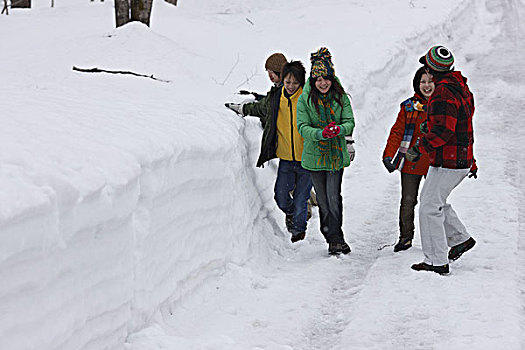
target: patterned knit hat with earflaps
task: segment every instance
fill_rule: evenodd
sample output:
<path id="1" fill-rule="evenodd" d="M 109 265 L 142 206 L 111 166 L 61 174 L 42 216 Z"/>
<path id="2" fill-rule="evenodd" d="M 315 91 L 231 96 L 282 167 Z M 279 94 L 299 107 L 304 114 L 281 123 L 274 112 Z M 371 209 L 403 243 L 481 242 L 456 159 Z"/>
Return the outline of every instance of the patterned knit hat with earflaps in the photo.
<path id="1" fill-rule="evenodd" d="M 451 52 L 445 47 L 440 45 L 436 45 L 429 49 L 426 55 L 421 57 L 419 60 L 419 62 L 426 65 L 433 70 L 439 72 L 447 72 L 452 70 L 452 66 L 454 62 L 454 58 Z"/>
<path id="2" fill-rule="evenodd" d="M 266 70 L 270 70 L 277 73 L 281 73 L 282 72 L 282 68 L 287 62 L 286 57 L 281 53 L 274 53 L 268 57 L 265 63 L 265 68 Z"/>
<path id="3" fill-rule="evenodd" d="M 320 77 L 333 76 L 335 75 L 334 67 L 331 58 L 331 54 L 327 48 L 321 47 L 319 50 L 311 54 L 310 60 L 312 65 L 310 75 L 311 78 L 316 78 Z"/>

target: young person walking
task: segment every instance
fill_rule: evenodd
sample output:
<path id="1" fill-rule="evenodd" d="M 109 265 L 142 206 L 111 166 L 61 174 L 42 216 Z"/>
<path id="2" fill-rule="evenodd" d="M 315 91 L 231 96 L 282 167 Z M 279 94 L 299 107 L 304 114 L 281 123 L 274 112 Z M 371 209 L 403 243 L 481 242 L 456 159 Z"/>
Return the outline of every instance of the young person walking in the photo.
<path id="1" fill-rule="evenodd" d="M 453 69 L 454 58 L 451 52 L 444 46 L 434 46 L 420 59 L 434 79 L 435 90 L 428 102 L 428 132 L 421 138 L 419 143 L 408 150 L 406 156 L 407 160 L 417 162 L 422 154 L 429 153 L 430 167 L 421 192 L 419 214 L 421 241 L 424 254 L 424 261 L 410 267 L 417 271 L 430 271 L 442 274 L 449 273 L 449 260 L 455 260 L 474 246 L 476 242 L 470 235 L 447 199 L 450 194 L 467 176 L 477 178 L 477 168 L 473 152 L 474 135 L 473 130 L 474 98 L 467 84 L 467 80 L 460 72 Z"/>
<path id="2" fill-rule="evenodd" d="M 435 87 L 431 74 L 427 70 L 424 66 L 417 70 L 413 79 L 414 95 L 401 103 L 401 107 L 396 120 L 391 129 L 383 154 L 383 164 L 390 173 L 399 170 L 401 174 L 401 199 L 399 213 L 399 240 L 394 247 L 394 253 L 411 248 L 415 230 L 414 221 L 414 214 L 421 180 L 427 173 L 429 166 L 429 159 L 428 154 L 423 154 L 418 162 L 414 163 L 405 159 L 405 154 L 410 147 L 414 146 L 417 140 L 421 137 L 426 126 L 427 114 L 427 102 L 434 91 Z"/>
<path id="3" fill-rule="evenodd" d="M 235 103 L 227 103 L 224 105 L 241 116 L 251 115 L 259 117 L 264 128 L 268 114 L 269 116 L 270 96 L 280 89 L 281 89 L 283 85 L 281 77 L 282 77 L 282 70 L 287 61 L 286 57 L 281 53 L 272 53 L 267 59 L 265 63 L 265 68 L 268 74 L 268 78 L 273 84 L 266 96 L 262 95 L 256 95 L 256 102 L 244 103 L 239 104 Z"/>
<path id="4" fill-rule="evenodd" d="M 344 135 L 352 135 L 354 127 L 354 118 L 349 98 L 335 75 L 334 68 L 329 50 L 323 47 L 316 52 L 311 54 L 310 60 L 312 65 L 310 75 L 298 103 L 297 116 L 299 133 L 304 137 L 304 146 L 301 163 L 302 167 L 310 171 L 318 202 L 320 214 L 320 228 L 329 246 L 327 251 L 331 254 L 348 254 L 351 250 L 345 240 L 342 228 L 343 220 L 343 210 L 341 190 L 344 167 L 350 166 L 351 159 Z"/>
<path id="5" fill-rule="evenodd" d="M 286 215 L 286 226 L 291 235 L 291 242 L 294 243 L 305 238 L 307 223 L 307 204 L 312 186 L 310 173 L 301 166 L 303 146 L 303 139 L 297 128 L 297 104 L 305 83 L 306 72 L 303 64 L 299 61 L 293 61 L 283 66 L 281 72 L 283 78 L 281 87 L 273 87 L 267 96 L 265 102 L 259 101 L 253 105 L 265 103 L 265 108 L 252 108 L 249 104 L 245 106 L 249 113 L 265 120 L 260 153 L 257 163 L 258 168 L 266 162 L 275 158 L 279 158 L 279 163 L 274 191 L 274 197 L 278 206 Z"/>

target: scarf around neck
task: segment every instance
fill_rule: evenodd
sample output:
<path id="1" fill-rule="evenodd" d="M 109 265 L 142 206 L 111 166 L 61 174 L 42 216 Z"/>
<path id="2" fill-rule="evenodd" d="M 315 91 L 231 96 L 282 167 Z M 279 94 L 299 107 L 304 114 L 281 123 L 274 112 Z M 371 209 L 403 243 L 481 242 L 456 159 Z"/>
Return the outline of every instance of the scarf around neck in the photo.
<path id="1" fill-rule="evenodd" d="M 343 154 L 342 139 L 339 135 L 333 138 L 319 141 L 320 156 L 317 162 L 321 167 L 330 167 L 332 171 L 336 171 L 341 168 L 343 161 Z M 317 127 L 324 129 L 329 124 L 336 121 L 335 118 L 335 114 L 333 107 L 334 102 L 332 98 L 330 98 L 329 94 L 320 94 L 318 101 L 319 113 L 319 119 Z"/>
<path id="2" fill-rule="evenodd" d="M 414 97 L 406 100 L 401 104 L 405 109 L 407 113 L 407 117 L 405 123 L 405 128 L 402 140 L 400 146 L 396 155 L 393 161 L 395 168 L 401 170 L 403 167 L 405 160 L 406 153 L 409 148 L 414 134 L 416 122 L 418 116 L 417 113 L 409 113 L 407 112 L 422 111 L 426 111 L 427 107 L 426 105 L 426 101 L 422 101 L 422 103 Z"/>

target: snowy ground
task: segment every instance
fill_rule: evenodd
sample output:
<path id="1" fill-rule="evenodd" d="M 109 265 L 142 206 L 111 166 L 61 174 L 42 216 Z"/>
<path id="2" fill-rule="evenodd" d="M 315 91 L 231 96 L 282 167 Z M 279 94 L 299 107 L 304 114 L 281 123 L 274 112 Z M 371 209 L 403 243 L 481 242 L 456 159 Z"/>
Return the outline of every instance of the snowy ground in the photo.
<path id="1" fill-rule="evenodd" d="M 461 1 L 401 0 L 307 1 L 207 0 L 181 1 L 178 7 L 155 1 L 151 30 L 136 23 L 114 30 L 112 2 L 58 1 L 52 10 L 48 1 L 34 0 L 32 10 L 15 10 L 0 19 L 0 44 L 8 60 L 0 69 L 1 122 L 0 155 L 0 349 L 125 349 L 129 350 L 190 349 L 525 349 L 525 274 L 523 153 L 520 148 L 524 141 L 522 112 L 525 102 L 523 54 L 525 7 L 523 0 L 469 0 Z M 277 50 L 308 65 L 308 54 L 324 45 L 333 53 L 336 72 L 352 97 L 356 118 L 357 159 L 344 174 L 344 230 L 353 253 L 340 258 L 328 257 L 315 210 L 304 241 L 292 246 L 272 197 L 276 163 L 255 170 L 261 132 L 256 118 L 240 119 L 222 106 L 225 101 L 242 101 L 237 89 L 265 91 L 270 87 L 263 68 L 265 57 Z M 437 42 L 450 47 L 456 56 L 456 68 L 464 73 L 475 96 L 475 151 L 480 169 L 478 180 L 466 179 L 449 199 L 479 245 L 452 265 L 450 276 L 413 272 L 409 266 L 423 259 L 418 236 L 412 249 L 395 255 L 390 245 L 396 242 L 400 176 L 386 173 L 379 159 L 400 102 L 409 96 L 418 57 Z M 137 77 L 73 72 L 72 66 L 133 71 L 170 82 Z"/>

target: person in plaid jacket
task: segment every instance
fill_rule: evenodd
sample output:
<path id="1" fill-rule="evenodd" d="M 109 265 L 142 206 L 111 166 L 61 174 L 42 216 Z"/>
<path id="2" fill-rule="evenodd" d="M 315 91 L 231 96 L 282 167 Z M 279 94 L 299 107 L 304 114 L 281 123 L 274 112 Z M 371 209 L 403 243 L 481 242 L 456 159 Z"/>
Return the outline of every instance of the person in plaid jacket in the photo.
<path id="1" fill-rule="evenodd" d="M 454 188 L 458 186 L 466 176 L 477 178 L 477 168 L 473 152 L 474 137 L 472 120 L 474 112 L 474 98 L 467 84 L 467 80 L 460 72 L 453 69 L 454 58 L 451 52 L 444 46 L 434 46 L 420 60 L 434 77 L 435 90 L 428 102 L 427 127 L 425 133 L 415 145 L 407 151 L 406 158 L 410 161 L 417 161 L 421 155 L 427 153 L 430 159 L 430 167 L 421 193 L 419 215 L 421 242 L 425 258 L 423 262 L 412 265 L 412 269 L 419 271 L 431 271 L 443 274 L 449 272 L 449 260 L 456 260 L 465 252 L 471 249 L 476 242 L 470 235 L 452 207 L 446 200 Z"/>

